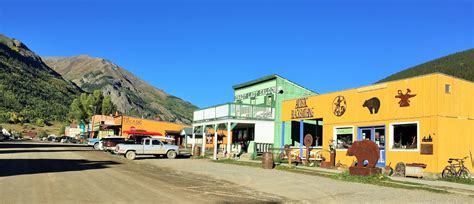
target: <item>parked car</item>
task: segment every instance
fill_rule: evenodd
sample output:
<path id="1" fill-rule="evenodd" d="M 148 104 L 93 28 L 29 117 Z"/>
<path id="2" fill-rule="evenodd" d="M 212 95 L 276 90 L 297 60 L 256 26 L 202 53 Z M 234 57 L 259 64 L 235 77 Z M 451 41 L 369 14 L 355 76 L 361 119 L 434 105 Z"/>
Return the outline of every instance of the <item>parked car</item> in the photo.
<path id="1" fill-rule="evenodd" d="M 142 144 L 118 144 L 115 148 L 115 153 L 120 155 L 124 155 L 127 159 L 131 160 L 135 159 L 137 155 L 156 155 L 154 156 L 166 155 L 170 159 L 174 159 L 179 153 L 179 147 L 175 145 L 165 144 L 157 138 L 144 138 Z"/>
<path id="2" fill-rule="evenodd" d="M 127 140 L 123 137 L 115 137 L 113 138 L 109 138 L 105 140 L 102 141 L 103 150 L 113 152 L 117 144 L 125 143 L 126 141 Z"/>
<path id="3" fill-rule="evenodd" d="M 121 140 L 125 137 L 117 136 L 109 136 L 107 137 L 101 138 L 97 148 L 99 150 L 105 150 L 105 148 L 104 144 L 110 140 Z"/>
<path id="4" fill-rule="evenodd" d="M 64 143 L 78 143 L 78 140 L 73 137 L 67 136 L 62 136 L 59 138 L 59 142 Z"/>
<path id="5" fill-rule="evenodd" d="M 88 139 L 87 145 L 90 146 L 91 146 L 95 149 L 97 150 L 99 149 L 99 145 L 101 138 L 92 138 Z"/>

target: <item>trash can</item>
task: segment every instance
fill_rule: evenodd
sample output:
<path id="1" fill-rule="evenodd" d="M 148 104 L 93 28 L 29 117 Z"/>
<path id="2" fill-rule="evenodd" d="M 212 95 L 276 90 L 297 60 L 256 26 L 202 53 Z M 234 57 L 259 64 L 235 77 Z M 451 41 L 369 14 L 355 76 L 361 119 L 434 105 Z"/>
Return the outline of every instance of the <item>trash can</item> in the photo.
<path id="1" fill-rule="evenodd" d="M 273 169 L 274 166 L 273 155 L 271 152 L 265 152 L 264 154 L 263 152 L 262 161 L 262 165 L 263 169 Z"/>

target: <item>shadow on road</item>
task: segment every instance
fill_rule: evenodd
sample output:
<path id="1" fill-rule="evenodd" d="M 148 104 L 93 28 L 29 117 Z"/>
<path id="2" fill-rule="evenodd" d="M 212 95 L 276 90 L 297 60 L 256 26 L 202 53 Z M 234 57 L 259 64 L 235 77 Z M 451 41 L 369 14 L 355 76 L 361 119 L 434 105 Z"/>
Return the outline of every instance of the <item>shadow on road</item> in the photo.
<path id="1" fill-rule="evenodd" d="M 78 171 L 109 168 L 112 165 L 116 165 L 121 163 L 110 161 L 92 161 L 81 159 L 0 159 L 0 177 L 4 177 L 20 175 L 33 174 L 48 173 L 63 172 Z"/>
<path id="2" fill-rule="evenodd" d="M 91 150 L 80 150 L 74 149 L 64 150 L 50 149 L 44 150 L 46 149 L 23 149 L 11 150 L 13 149 L 1 150 L 0 148 L 0 154 L 20 153 L 31 153 L 36 152 L 34 153 L 41 152 L 70 152 L 87 151 L 93 151 Z"/>
<path id="3" fill-rule="evenodd" d="M 148 155 L 140 156 L 142 155 L 135 157 L 135 160 L 139 160 L 156 159 L 168 159 L 166 155 L 161 155 L 157 157 Z M 192 157 L 189 155 L 176 155 L 178 156 L 174 159 L 188 159 Z"/>
<path id="4" fill-rule="evenodd" d="M 1 142 L 0 145 L 0 149 L 11 148 L 44 148 L 63 147 L 85 147 L 85 145 L 70 144 L 58 143 L 29 143 L 19 142 L 11 143 L 9 142 L 5 143 Z"/>

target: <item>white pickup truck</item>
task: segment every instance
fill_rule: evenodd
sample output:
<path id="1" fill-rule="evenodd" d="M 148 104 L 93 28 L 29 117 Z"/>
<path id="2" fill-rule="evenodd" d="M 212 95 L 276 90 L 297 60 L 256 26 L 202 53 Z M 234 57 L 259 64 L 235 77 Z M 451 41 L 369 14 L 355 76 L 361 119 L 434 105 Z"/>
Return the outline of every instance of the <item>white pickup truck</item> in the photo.
<path id="1" fill-rule="evenodd" d="M 156 155 L 154 156 L 166 155 L 170 159 L 174 159 L 179 153 L 179 147 L 176 145 L 164 144 L 160 139 L 156 138 L 146 138 L 142 140 L 142 144 L 120 144 L 116 145 L 114 153 L 124 155 L 127 159 L 131 160 L 135 159 L 137 155 Z"/>

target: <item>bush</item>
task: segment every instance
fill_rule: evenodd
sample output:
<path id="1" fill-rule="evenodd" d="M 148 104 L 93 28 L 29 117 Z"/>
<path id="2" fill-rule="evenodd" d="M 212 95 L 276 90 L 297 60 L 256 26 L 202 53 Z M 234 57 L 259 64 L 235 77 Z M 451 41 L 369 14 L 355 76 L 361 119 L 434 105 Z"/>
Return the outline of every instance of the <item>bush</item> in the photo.
<path id="1" fill-rule="evenodd" d="M 40 130 L 38 137 L 40 138 L 47 137 L 48 136 L 46 132 L 43 130 L 41 132 Z"/>
<path id="2" fill-rule="evenodd" d="M 37 119 L 35 122 L 36 125 L 42 127 L 46 125 L 44 120 L 42 119 Z"/>

